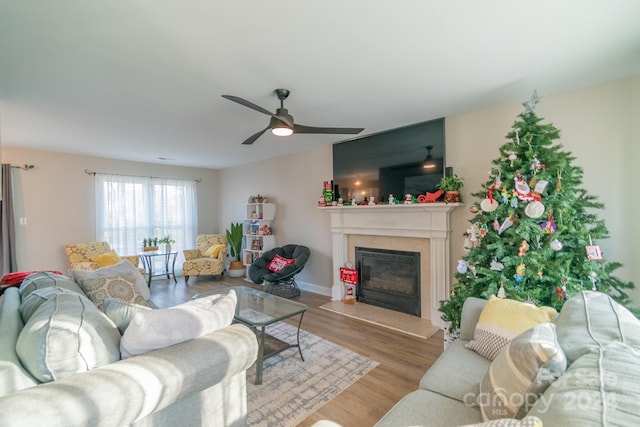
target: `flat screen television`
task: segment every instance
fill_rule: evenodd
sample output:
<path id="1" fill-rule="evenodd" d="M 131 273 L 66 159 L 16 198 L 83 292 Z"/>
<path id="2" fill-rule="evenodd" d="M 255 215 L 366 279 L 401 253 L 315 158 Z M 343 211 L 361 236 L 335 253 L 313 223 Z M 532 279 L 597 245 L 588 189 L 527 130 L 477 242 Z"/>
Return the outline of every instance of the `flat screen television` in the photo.
<path id="1" fill-rule="evenodd" d="M 345 202 L 354 198 L 359 202 L 374 197 L 376 201 L 386 202 L 391 194 L 397 199 L 403 199 L 407 193 L 415 197 L 421 194 L 437 191 L 437 186 L 445 172 L 445 140 L 444 117 L 356 138 L 333 144 L 333 185 Z"/>

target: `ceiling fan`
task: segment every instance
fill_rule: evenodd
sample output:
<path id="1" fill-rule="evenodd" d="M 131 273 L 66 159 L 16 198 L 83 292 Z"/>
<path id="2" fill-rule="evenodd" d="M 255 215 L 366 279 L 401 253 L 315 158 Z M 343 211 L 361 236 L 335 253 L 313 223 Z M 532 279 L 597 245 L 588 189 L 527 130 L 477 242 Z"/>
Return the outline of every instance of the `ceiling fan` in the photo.
<path id="1" fill-rule="evenodd" d="M 267 127 L 246 139 L 242 144 L 248 145 L 252 144 L 265 132 L 271 128 L 273 135 L 282 136 L 288 136 L 294 133 L 325 134 L 357 134 L 363 131 L 363 128 L 314 127 L 296 124 L 293 118 L 284 107 L 284 101 L 289 96 L 290 91 L 286 89 L 276 89 L 274 92 L 280 101 L 280 108 L 277 109 L 275 114 L 251 102 L 239 97 L 231 95 L 222 95 L 223 98 L 230 100 L 267 115 L 272 116 Z"/>

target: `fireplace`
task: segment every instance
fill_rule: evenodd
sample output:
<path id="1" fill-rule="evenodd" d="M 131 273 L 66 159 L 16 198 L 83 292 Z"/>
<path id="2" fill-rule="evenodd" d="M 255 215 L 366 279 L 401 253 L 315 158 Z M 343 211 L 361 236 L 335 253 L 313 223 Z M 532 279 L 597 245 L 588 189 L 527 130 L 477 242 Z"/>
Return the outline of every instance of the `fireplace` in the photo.
<path id="1" fill-rule="evenodd" d="M 357 289 L 358 301 L 409 314 L 420 316 L 421 303 L 420 296 L 420 252 L 413 252 L 371 248 L 355 247 L 356 267 L 359 273 L 359 285 Z"/>
<path id="2" fill-rule="evenodd" d="M 340 279 L 339 269 L 349 262 L 355 264 L 355 247 L 360 247 L 420 252 L 420 317 L 429 320 L 434 326 L 445 327 L 438 309 L 440 301 L 448 298 L 451 271 L 449 242 L 450 228 L 450 211 L 462 204 L 456 203 L 423 203 L 425 204 L 325 207 L 317 208 L 330 214 L 330 224 L 332 237 L 333 280 L 331 292 L 332 301 L 342 300 L 343 285 Z"/>

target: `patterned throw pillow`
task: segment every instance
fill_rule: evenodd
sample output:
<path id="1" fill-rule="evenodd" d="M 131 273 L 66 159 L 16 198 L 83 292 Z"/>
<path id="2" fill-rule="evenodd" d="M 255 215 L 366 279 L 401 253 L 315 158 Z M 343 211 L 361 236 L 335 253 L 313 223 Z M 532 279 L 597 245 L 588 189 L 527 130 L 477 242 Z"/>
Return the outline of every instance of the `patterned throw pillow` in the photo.
<path id="1" fill-rule="evenodd" d="M 83 270 L 72 270 L 72 274 L 73 280 L 77 283 L 85 279 L 92 278 L 118 276 L 124 274 L 131 274 L 135 279 L 138 291 L 143 297 L 146 300 L 150 299 L 150 292 L 147 281 L 136 267 L 132 263 L 125 259 L 124 259 L 114 265 L 100 268 L 96 270 L 87 271 Z"/>
<path id="2" fill-rule="evenodd" d="M 287 266 L 292 264 L 296 261 L 293 259 L 288 259 L 276 254 L 269 264 L 267 265 L 267 269 L 270 271 L 275 272 L 279 272 L 280 271 Z"/>
<path id="3" fill-rule="evenodd" d="M 470 349 L 492 361 L 500 352 L 514 337 L 538 324 L 550 322 L 556 313 L 555 309 L 548 307 L 537 307 L 533 304 L 507 299 L 501 299 L 492 295 L 482 311 L 474 332 L 474 339 L 465 345 L 466 349 Z"/>
<path id="4" fill-rule="evenodd" d="M 145 306 L 149 306 L 138 290 L 134 276 L 128 273 L 124 273 L 118 275 L 79 279 L 78 284 L 97 307 L 102 311 L 103 301 L 106 298 L 112 298 Z"/>
<path id="5" fill-rule="evenodd" d="M 484 421 L 503 418 L 520 418 L 524 416 L 547 388 L 553 382 L 565 372 L 567 365 L 567 360 L 557 340 L 555 324 L 549 323 L 542 323 L 524 332 L 512 340 L 498 356 L 494 359 L 480 384 L 479 404 Z"/>

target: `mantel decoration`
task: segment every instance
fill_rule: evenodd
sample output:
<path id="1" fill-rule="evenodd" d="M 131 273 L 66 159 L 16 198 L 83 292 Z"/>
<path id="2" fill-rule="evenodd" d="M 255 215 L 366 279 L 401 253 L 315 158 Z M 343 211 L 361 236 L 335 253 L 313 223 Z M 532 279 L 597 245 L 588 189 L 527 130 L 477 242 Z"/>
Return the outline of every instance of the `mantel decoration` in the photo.
<path id="1" fill-rule="evenodd" d="M 457 174 L 452 175 L 443 177 L 437 187 L 445 193 L 444 200 L 445 203 L 452 203 L 461 202 L 462 200 L 460 193 L 460 191 L 463 186 L 462 179 L 457 176 Z"/>

